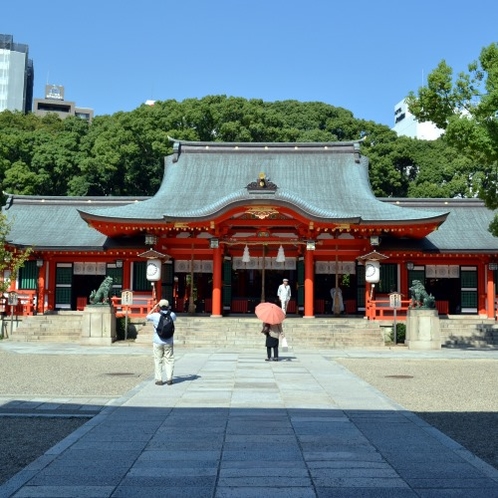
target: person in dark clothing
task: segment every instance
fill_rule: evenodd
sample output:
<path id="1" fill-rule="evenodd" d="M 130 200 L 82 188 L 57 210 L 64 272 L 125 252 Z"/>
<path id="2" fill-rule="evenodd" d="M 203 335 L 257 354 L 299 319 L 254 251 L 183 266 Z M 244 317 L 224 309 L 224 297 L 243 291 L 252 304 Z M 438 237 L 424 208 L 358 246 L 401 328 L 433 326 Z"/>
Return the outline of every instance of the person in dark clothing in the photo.
<path id="1" fill-rule="evenodd" d="M 279 346 L 279 340 L 283 333 L 282 325 L 280 324 L 271 325 L 267 323 L 263 323 L 263 333 L 265 334 L 266 338 L 265 344 L 267 349 L 267 357 L 264 361 L 279 361 L 279 354 L 278 350 Z M 273 348 L 273 359 L 271 353 Z"/>

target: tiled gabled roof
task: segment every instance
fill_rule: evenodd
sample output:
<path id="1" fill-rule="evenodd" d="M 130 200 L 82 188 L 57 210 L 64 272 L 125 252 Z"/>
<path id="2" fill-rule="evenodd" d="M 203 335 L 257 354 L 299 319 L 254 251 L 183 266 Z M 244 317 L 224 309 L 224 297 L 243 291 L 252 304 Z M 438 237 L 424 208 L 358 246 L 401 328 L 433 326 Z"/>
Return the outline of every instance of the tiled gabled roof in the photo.
<path id="1" fill-rule="evenodd" d="M 143 236 L 139 240 L 117 241 L 109 239 L 94 229 L 88 226 L 80 216 L 78 210 L 86 209 L 90 204 L 104 210 L 104 206 L 113 206 L 106 209 L 113 209 L 118 206 L 127 206 L 140 204 L 147 201 L 147 198 L 115 197 L 56 197 L 11 195 L 3 211 L 12 227 L 7 239 L 17 245 L 34 247 L 41 250 L 102 250 L 116 243 L 139 247 L 143 247 Z M 442 210 L 449 213 L 447 219 L 438 229 L 422 240 L 393 240 L 383 239 L 380 247 L 380 251 L 392 248 L 443 252 L 498 253 L 498 238 L 492 236 L 488 229 L 489 223 L 493 220 L 494 213 L 486 208 L 483 202 L 477 199 L 379 199 L 380 203 L 395 205 L 401 210 L 408 209 L 418 211 L 422 213 Z"/>
<path id="2" fill-rule="evenodd" d="M 426 199 L 404 198 L 392 199 L 383 199 L 384 202 L 397 205 L 404 209 L 413 209 L 423 213 L 441 210 L 448 211 L 449 215 L 443 225 L 416 244 L 420 244 L 420 248 L 426 251 L 453 252 L 469 252 L 498 253 L 498 238 L 493 236 L 488 229 L 497 211 L 488 210 L 480 199 Z M 406 246 L 414 247 L 412 242 L 405 241 Z"/>
<path id="3" fill-rule="evenodd" d="M 177 141 L 175 145 L 175 153 L 165 159 L 164 177 L 160 189 L 152 198 L 140 203 L 107 209 L 84 209 L 81 214 L 86 219 L 107 220 L 182 221 L 203 220 L 219 216 L 233 207 L 257 202 L 289 207 L 311 220 L 325 220 L 340 223 L 355 223 L 362 222 L 374 224 L 383 222 L 406 223 L 444 222 L 446 211 L 425 211 L 406 209 L 378 200 L 371 190 L 368 173 L 368 159 L 360 155 L 358 142 L 318 143 L 241 143 L 187 142 Z M 277 189 L 252 191 L 246 187 L 257 180 L 261 172 L 272 182 Z"/>
<path id="4" fill-rule="evenodd" d="M 119 206 L 129 205 L 147 198 L 115 197 L 69 197 L 8 195 L 7 201 L 2 210 L 11 226 L 7 241 L 19 246 L 26 246 L 33 247 L 39 250 L 66 250 L 70 249 L 99 250 L 114 243 L 96 230 L 88 226 L 79 214 L 78 209 L 88 209 L 88 207 Z"/>

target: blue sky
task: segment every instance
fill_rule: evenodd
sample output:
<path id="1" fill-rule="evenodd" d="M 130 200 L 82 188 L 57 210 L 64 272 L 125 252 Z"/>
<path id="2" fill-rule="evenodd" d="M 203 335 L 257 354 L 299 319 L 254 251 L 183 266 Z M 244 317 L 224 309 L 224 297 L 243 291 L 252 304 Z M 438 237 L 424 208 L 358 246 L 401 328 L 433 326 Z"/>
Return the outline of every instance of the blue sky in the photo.
<path id="1" fill-rule="evenodd" d="M 16 42 L 28 44 L 35 69 L 35 98 L 43 97 L 45 84 L 65 85 L 65 100 L 74 101 L 78 106 L 93 108 L 96 115 L 133 110 L 147 100 L 201 98 L 207 95 L 224 95 L 275 101 L 279 100 L 318 101 L 350 110 L 357 119 L 365 119 L 392 126 L 395 104 L 425 83 L 428 74 L 444 58 L 456 73 L 467 70 L 467 64 L 477 59 L 482 48 L 498 40 L 498 2 L 494 0 L 418 0 L 411 2 L 400 0 L 359 0 L 352 2 L 332 0 L 175 0 L 115 0 L 56 2 L 25 0 L 21 2 L 5 2 L 1 9 L 0 33 L 13 35 Z"/>

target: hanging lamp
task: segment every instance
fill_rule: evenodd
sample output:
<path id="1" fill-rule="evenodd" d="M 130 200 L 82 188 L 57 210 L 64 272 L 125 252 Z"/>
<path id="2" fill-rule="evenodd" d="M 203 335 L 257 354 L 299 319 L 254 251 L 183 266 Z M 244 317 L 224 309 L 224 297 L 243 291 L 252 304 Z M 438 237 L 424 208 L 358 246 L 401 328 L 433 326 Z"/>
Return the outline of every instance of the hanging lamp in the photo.
<path id="1" fill-rule="evenodd" d="M 279 246 L 281 247 L 279 247 L 276 259 L 276 262 L 280 263 L 284 263 L 285 261 L 285 255 L 284 250 L 282 245 Z"/>
<path id="2" fill-rule="evenodd" d="M 242 258 L 242 262 L 247 263 L 251 262 L 250 261 L 250 258 L 249 249 L 247 245 L 245 245 L 245 246 Z"/>

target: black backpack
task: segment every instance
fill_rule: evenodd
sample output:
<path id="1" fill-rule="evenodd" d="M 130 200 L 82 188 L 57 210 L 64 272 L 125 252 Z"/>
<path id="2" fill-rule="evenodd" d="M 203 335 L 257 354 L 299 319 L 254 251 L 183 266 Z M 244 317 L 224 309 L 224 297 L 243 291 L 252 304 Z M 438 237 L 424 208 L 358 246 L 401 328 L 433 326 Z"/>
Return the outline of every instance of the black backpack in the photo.
<path id="1" fill-rule="evenodd" d="M 171 316 L 171 311 L 164 312 L 166 313 L 161 312 L 161 316 L 156 330 L 157 333 L 161 339 L 169 339 L 173 337 L 175 330 L 174 320 Z"/>

